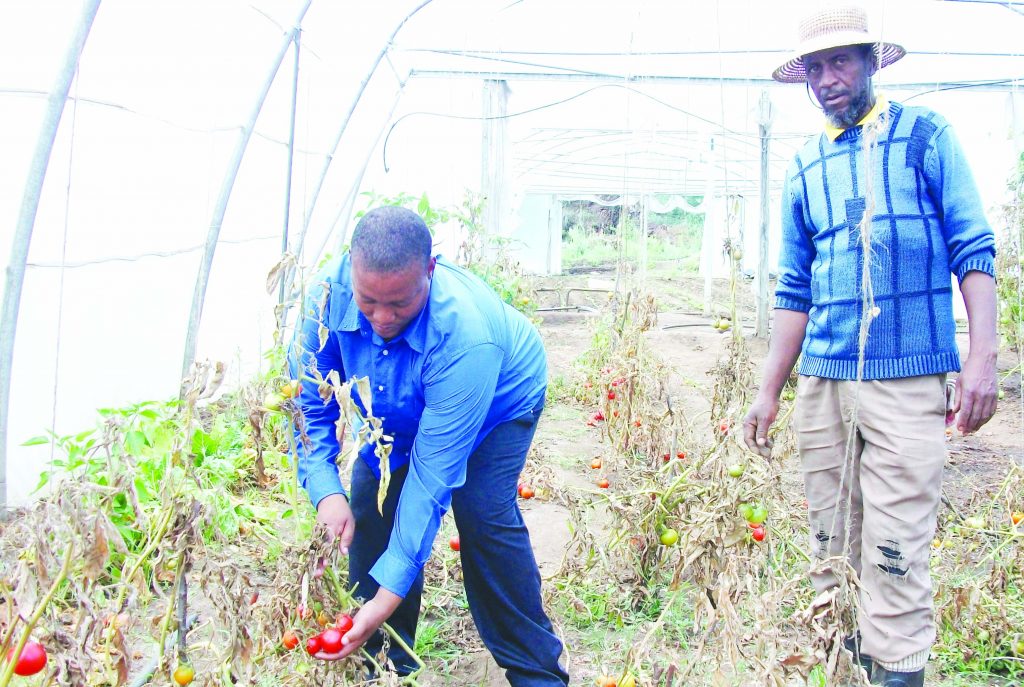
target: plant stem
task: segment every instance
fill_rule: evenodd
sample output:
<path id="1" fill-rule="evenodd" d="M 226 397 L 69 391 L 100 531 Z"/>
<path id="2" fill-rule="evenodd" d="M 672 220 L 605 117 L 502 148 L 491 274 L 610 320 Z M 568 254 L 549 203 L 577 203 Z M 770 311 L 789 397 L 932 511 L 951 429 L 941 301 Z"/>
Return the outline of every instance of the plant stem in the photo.
<path id="1" fill-rule="evenodd" d="M 74 547 L 70 543 L 67 547 L 61 569 L 43 598 L 37 605 L 27 623 L 13 652 L 15 656 L 20 656 L 36 625 L 47 607 L 53 599 L 59 586 L 64 582 L 68 575 L 73 557 Z M 7 687 L 14 673 L 17 661 L 9 661 L 0 677 L 0 687 Z"/>

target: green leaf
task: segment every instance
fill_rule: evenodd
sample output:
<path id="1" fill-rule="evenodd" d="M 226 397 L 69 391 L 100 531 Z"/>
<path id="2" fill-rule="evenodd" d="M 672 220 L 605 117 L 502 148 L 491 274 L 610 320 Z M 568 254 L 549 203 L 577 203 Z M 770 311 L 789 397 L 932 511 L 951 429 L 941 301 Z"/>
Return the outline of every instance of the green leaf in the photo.
<path id="1" fill-rule="evenodd" d="M 426 192 L 421 197 L 419 201 L 417 209 L 419 214 L 424 216 L 430 209 L 430 205 Z"/>
<path id="2" fill-rule="evenodd" d="M 50 437 L 40 435 L 40 436 L 33 437 L 25 441 L 21 446 L 31 446 L 42 445 L 50 443 Z"/>
<path id="3" fill-rule="evenodd" d="M 191 451 L 198 456 L 209 456 L 216 452 L 219 443 L 209 434 L 201 429 L 196 429 L 192 437 L 192 442 Z"/>
<path id="4" fill-rule="evenodd" d="M 144 433 L 138 430 L 133 430 L 126 433 L 124 439 L 125 450 L 131 455 L 136 456 L 141 455 L 144 449 L 149 446 L 149 442 Z"/>
<path id="5" fill-rule="evenodd" d="M 34 494 L 39 491 L 49 482 L 50 478 L 50 471 L 43 471 L 40 475 L 39 481 L 36 486 L 32 492 Z"/>

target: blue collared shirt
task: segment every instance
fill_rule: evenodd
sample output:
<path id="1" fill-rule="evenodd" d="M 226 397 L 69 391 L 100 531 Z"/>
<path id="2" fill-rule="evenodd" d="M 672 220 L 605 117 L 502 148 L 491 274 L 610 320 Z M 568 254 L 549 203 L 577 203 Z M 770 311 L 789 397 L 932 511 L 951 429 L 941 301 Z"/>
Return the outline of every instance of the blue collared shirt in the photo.
<path id="1" fill-rule="evenodd" d="M 404 597 L 427 560 L 442 517 L 451 505 L 451 492 L 465 483 L 468 457 L 496 425 L 525 415 L 543 402 L 547 377 L 545 352 L 538 331 L 523 315 L 500 300 L 490 287 L 467 271 L 438 256 L 425 306 L 400 335 L 386 342 L 375 333 L 352 296 L 350 260 L 347 253 L 327 266 L 309 293 L 303 320 L 289 355 L 289 366 L 296 377 L 300 359 L 306 375 L 312 361 L 322 376 L 336 369 L 342 380 L 366 376 L 371 384 L 373 415 L 383 420 L 384 432 L 394 438 L 389 469 L 410 465 L 388 547 L 369 573 L 383 588 Z M 299 443 L 299 479 L 314 505 L 328 495 L 344 493 L 336 462 L 340 449 L 335 432 L 340 409 L 333 400 L 324 405 L 313 383 L 306 382 L 298 399 L 310 445 Z M 379 462 L 370 446 L 362 448 L 361 457 L 379 476 Z M 321 320 L 327 328 L 327 343 L 319 349 Z"/>

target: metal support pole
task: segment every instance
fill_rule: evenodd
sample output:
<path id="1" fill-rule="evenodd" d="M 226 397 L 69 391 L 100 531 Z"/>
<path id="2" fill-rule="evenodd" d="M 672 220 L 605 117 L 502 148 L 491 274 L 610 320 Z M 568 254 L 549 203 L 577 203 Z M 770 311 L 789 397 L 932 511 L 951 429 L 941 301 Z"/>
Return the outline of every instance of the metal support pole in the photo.
<path id="1" fill-rule="evenodd" d="M 291 107 L 289 126 L 289 132 L 287 148 L 287 159 L 284 215 L 281 250 L 283 256 L 289 250 L 289 229 L 293 172 L 297 101 L 299 73 L 300 51 L 300 42 L 301 32 L 296 30 L 294 36 L 294 62 Z M 286 279 L 282 278 L 279 282 L 278 304 L 284 302 Z M 282 320 L 279 324 L 279 328 L 284 324 Z"/>
<path id="2" fill-rule="evenodd" d="M 353 100 L 344 116 L 332 143 L 331 147 L 325 158 L 324 164 L 313 191 L 304 220 L 303 226 L 298 240 L 295 253 L 301 262 L 305 239 L 310 223 L 313 211 L 315 207 L 338 146 L 353 114 L 369 82 L 380 63 L 390 49 L 397 34 L 400 30 L 411 18 L 432 1 L 424 0 L 402 19 L 391 34 L 388 40 L 378 54 L 359 87 Z"/>
<path id="3" fill-rule="evenodd" d="M 197 277 L 187 330 L 181 375 L 183 379 L 187 377 L 195 356 L 199 329 L 212 263 L 228 202 L 247 146 L 264 103 L 289 48 L 296 37 L 303 18 L 313 0 L 304 0 L 291 29 L 287 31 L 275 56 L 267 77 L 257 96 L 245 125 L 240 132 L 240 137 L 223 179 L 209 228 L 202 259 Z"/>
<path id="4" fill-rule="evenodd" d="M 6 273 L 2 314 L 0 314 L 0 516 L 7 509 L 7 456 L 9 405 L 16 330 L 28 254 L 42 190 L 52 150 L 72 81 L 77 71 L 80 58 L 102 0 L 84 0 L 76 31 L 69 42 L 61 69 L 49 94 L 36 146 L 28 172 Z"/>
<path id="5" fill-rule="evenodd" d="M 768 241 L 770 208 L 769 199 L 769 155 L 770 129 L 772 116 L 771 103 L 768 93 L 765 89 L 761 94 L 759 105 L 759 127 L 761 154 L 760 181 L 760 221 L 757 278 L 756 318 L 755 335 L 759 338 L 767 338 L 769 334 L 768 269 Z"/>

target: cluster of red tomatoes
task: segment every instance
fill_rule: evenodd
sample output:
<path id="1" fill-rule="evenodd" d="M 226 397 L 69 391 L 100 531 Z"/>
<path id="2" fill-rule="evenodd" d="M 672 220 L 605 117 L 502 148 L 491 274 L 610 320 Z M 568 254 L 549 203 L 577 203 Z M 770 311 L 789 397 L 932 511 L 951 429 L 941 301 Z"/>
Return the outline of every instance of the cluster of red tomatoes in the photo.
<path id="1" fill-rule="evenodd" d="M 333 624 L 327 624 L 322 631 L 306 640 L 305 649 L 309 655 L 314 656 L 319 653 L 332 654 L 340 652 L 343 646 L 343 638 L 348 631 L 352 629 L 353 621 L 348 614 L 339 614 Z M 299 645 L 300 639 L 297 633 L 291 629 L 287 629 L 282 636 L 282 644 L 286 650 L 293 650 Z"/>

